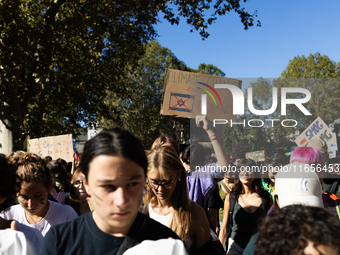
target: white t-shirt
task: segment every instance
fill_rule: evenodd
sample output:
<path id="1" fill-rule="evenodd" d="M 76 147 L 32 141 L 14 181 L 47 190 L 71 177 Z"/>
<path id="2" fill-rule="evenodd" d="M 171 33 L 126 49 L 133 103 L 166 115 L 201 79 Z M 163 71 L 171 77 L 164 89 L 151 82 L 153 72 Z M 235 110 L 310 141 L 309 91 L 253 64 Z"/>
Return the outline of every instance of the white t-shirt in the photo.
<path id="1" fill-rule="evenodd" d="M 31 244 L 29 240 L 27 240 L 25 236 L 22 232 L 13 230 L 11 229 L 6 229 L 4 230 L 0 230 L 0 254 L 21 255 L 34 255 L 39 254 L 35 249 L 33 245 Z"/>
<path id="2" fill-rule="evenodd" d="M 23 208 L 20 204 L 12 206 L 8 211 L 1 213 L 1 217 L 8 220 L 15 220 L 20 223 L 37 229 L 44 237 L 52 225 L 58 224 L 78 217 L 77 213 L 75 212 L 73 208 L 67 205 L 63 205 L 49 200 L 50 205 L 48 211 L 45 216 L 41 221 L 37 223 L 31 224 L 27 221 L 25 214 L 25 210 Z"/>

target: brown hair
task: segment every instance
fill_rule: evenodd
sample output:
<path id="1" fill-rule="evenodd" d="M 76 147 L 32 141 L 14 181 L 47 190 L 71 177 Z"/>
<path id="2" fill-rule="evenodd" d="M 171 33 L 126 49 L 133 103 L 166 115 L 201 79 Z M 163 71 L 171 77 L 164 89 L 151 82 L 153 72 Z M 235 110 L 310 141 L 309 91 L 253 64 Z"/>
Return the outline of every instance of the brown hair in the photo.
<path id="1" fill-rule="evenodd" d="M 170 228 L 181 238 L 186 246 L 187 235 L 191 224 L 192 216 L 190 202 L 188 195 L 185 170 L 178 156 L 174 150 L 166 146 L 159 146 L 150 152 L 148 156 L 148 167 L 147 174 L 158 170 L 162 179 L 169 180 L 169 176 L 177 175 L 178 177 L 177 183 L 174 191 L 172 195 L 172 199 L 173 215 L 170 221 Z M 148 185 L 146 185 L 146 191 L 143 198 L 144 202 L 143 211 L 146 212 L 150 203 L 154 202 L 158 203 L 154 193 Z"/>
<path id="2" fill-rule="evenodd" d="M 74 173 L 72 176 L 70 187 L 70 195 L 69 197 L 71 201 L 78 202 L 78 203 L 82 202 L 87 198 L 85 198 L 81 200 L 80 200 L 76 194 L 76 189 L 73 185 L 76 181 L 79 175 L 82 174 L 83 174 L 80 168 L 78 168 Z M 84 177 L 85 179 L 85 174 Z"/>
<path id="3" fill-rule="evenodd" d="M 160 146 L 161 146 L 166 143 L 170 143 L 173 148 L 174 148 L 178 156 L 179 154 L 179 150 L 177 142 L 172 138 L 170 136 L 164 135 L 162 135 L 156 139 L 152 145 L 151 150 L 152 150 Z"/>
<path id="4" fill-rule="evenodd" d="M 18 163 L 22 158 L 25 154 L 25 151 L 17 150 L 19 151 L 14 151 L 7 155 L 7 159 L 8 159 L 10 163 L 14 165 L 14 167 L 17 167 Z"/>
<path id="5" fill-rule="evenodd" d="M 261 177 L 259 171 L 256 171 L 259 169 L 256 163 L 256 162 L 251 159 L 242 159 L 236 166 L 238 170 L 243 167 L 243 168 L 248 170 L 253 169 L 257 169 L 253 171 L 255 175 L 254 176 L 254 180 L 252 184 L 255 192 L 256 193 L 261 197 L 264 193 L 265 194 L 267 195 L 262 185 L 262 182 Z M 242 194 L 244 194 L 243 185 L 239 178 L 235 181 L 235 184 L 232 190 L 234 197 L 238 199 L 238 197 Z"/>
<path id="6" fill-rule="evenodd" d="M 69 191 L 70 181 L 67 175 L 67 173 L 63 166 L 59 164 L 56 160 L 53 160 L 46 164 L 46 167 L 49 169 L 52 176 L 52 179 L 54 186 L 59 193 L 60 189 L 61 191 L 68 192 Z"/>
<path id="7" fill-rule="evenodd" d="M 43 160 L 37 155 L 33 153 L 25 153 L 18 163 L 17 175 L 18 175 L 22 182 L 31 183 L 42 183 L 45 188 L 49 191 L 51 187 L 52 181 L 51 175 L 49 170 L 45 165 Z"/>

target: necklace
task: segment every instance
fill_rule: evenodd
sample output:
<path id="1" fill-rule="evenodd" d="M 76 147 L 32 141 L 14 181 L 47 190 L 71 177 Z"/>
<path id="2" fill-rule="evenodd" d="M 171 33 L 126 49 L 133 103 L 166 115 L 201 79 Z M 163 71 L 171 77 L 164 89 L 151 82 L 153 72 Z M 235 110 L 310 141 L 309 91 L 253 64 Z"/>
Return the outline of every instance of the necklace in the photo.
<path id="1" fill-rule="evenodd" d="M 42 231 L 45 225 L 44 222 L 45 222 L 45 218 L 44 217 L 40 217 L 41 219 L 41 220 L 37 222 L 35 221 L 34 220 L 28 213 L 27 214 L 25 210 L 25 215 L 27 215 L 31 220 L 32 221 L 34 222 L 34 226 L 31 226 L 36 229 L 41 233 L 42 233 Z M 29 223 L 31 224 L 30 221 Z"/>
<path id="2" fill-rule="evenodd" d="M 164 215 L 162 216 L 165 216 L 171 213 L 171 209 L 169 212 L 165 213 L 161 210 L 161 207 L 158 207 L 159 211 Z"/>
<path id="3" fill-rule="evenodd" d="M 25 215 L 29 217 L 28 218 L 34 223 L 31 223 L 28 221 L 30 224 L 36 224 L 43 220 L 44 220 L 44 216 L 45 216 L 49 208 L 49 203 L 46 207 L 45 205 L 45 208 L 41 214 L 42 216 L 39 217 L 37 221 L 36 221 L 31 217 L 27 211 L 25 211 Z M 27 220 L 27 217 L 26 218 Z"/>
<path id="4" fill-rule="evenodd" d="M 25 215 L 28 216 L 31 221 L 33 221 L 33 223 L 28 222 L 31 224 L 35 224 L 41 221 L 42 220 L 35 221 L 25 210 Z M 40 216 L 38 219 L 40 218 L 44 218 Z"/>
<path id="5" fill-rule="evenodd" d="M 45 225 L 45 220 L 44 215 L 45 217 L 47 213 L 49 208 L 49 203 L 45 208 L 43 212 L 42 211 L 42 216 L 39 217 L 37 221 L 34 220 L 29 214 L 29 213 L 25 211 L 25 215 L 29 218 L 26 217 L 27 220 L 30 224 L 34 224 L 33 228 L 37 229 L 41 234 L 42 232 L 42 231 Z M 33 222 L 34 223 L 30 223 L 28 220 L 28 218 Z"/>

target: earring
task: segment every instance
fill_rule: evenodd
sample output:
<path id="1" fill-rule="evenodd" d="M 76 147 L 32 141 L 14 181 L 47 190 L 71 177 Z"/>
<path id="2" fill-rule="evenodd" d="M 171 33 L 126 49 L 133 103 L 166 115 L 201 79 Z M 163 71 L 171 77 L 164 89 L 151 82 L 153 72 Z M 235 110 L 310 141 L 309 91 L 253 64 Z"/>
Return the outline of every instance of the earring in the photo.
<path id="1" fill-rule="evenodd" d="M 179 176 L 179 181 L 180 183 L 181 179 Z"/>

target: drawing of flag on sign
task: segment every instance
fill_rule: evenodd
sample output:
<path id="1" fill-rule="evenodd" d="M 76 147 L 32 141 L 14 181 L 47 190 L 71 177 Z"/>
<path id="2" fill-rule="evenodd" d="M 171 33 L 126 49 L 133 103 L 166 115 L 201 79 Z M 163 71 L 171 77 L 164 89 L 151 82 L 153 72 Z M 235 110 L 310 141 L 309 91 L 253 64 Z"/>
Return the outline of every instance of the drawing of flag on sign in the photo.
<path id="1" fill-rule="evenodd" d="M 305 137 L 300 143 L 300 145 L 302 145 L 307 141 Z"/>
<path id="2" fill-rule="evenodd" d="M 186 94 L 176 93 L 170 92 L 170 96 L 168 112 L 170 110 L 185 112 L 188 112 L 193 113 L 192 110 L 192 108 L 194 104 L 193 99 L 194 101 L 195 96 Z M 190 108 L 191 106 L 191 110 Z"/>

